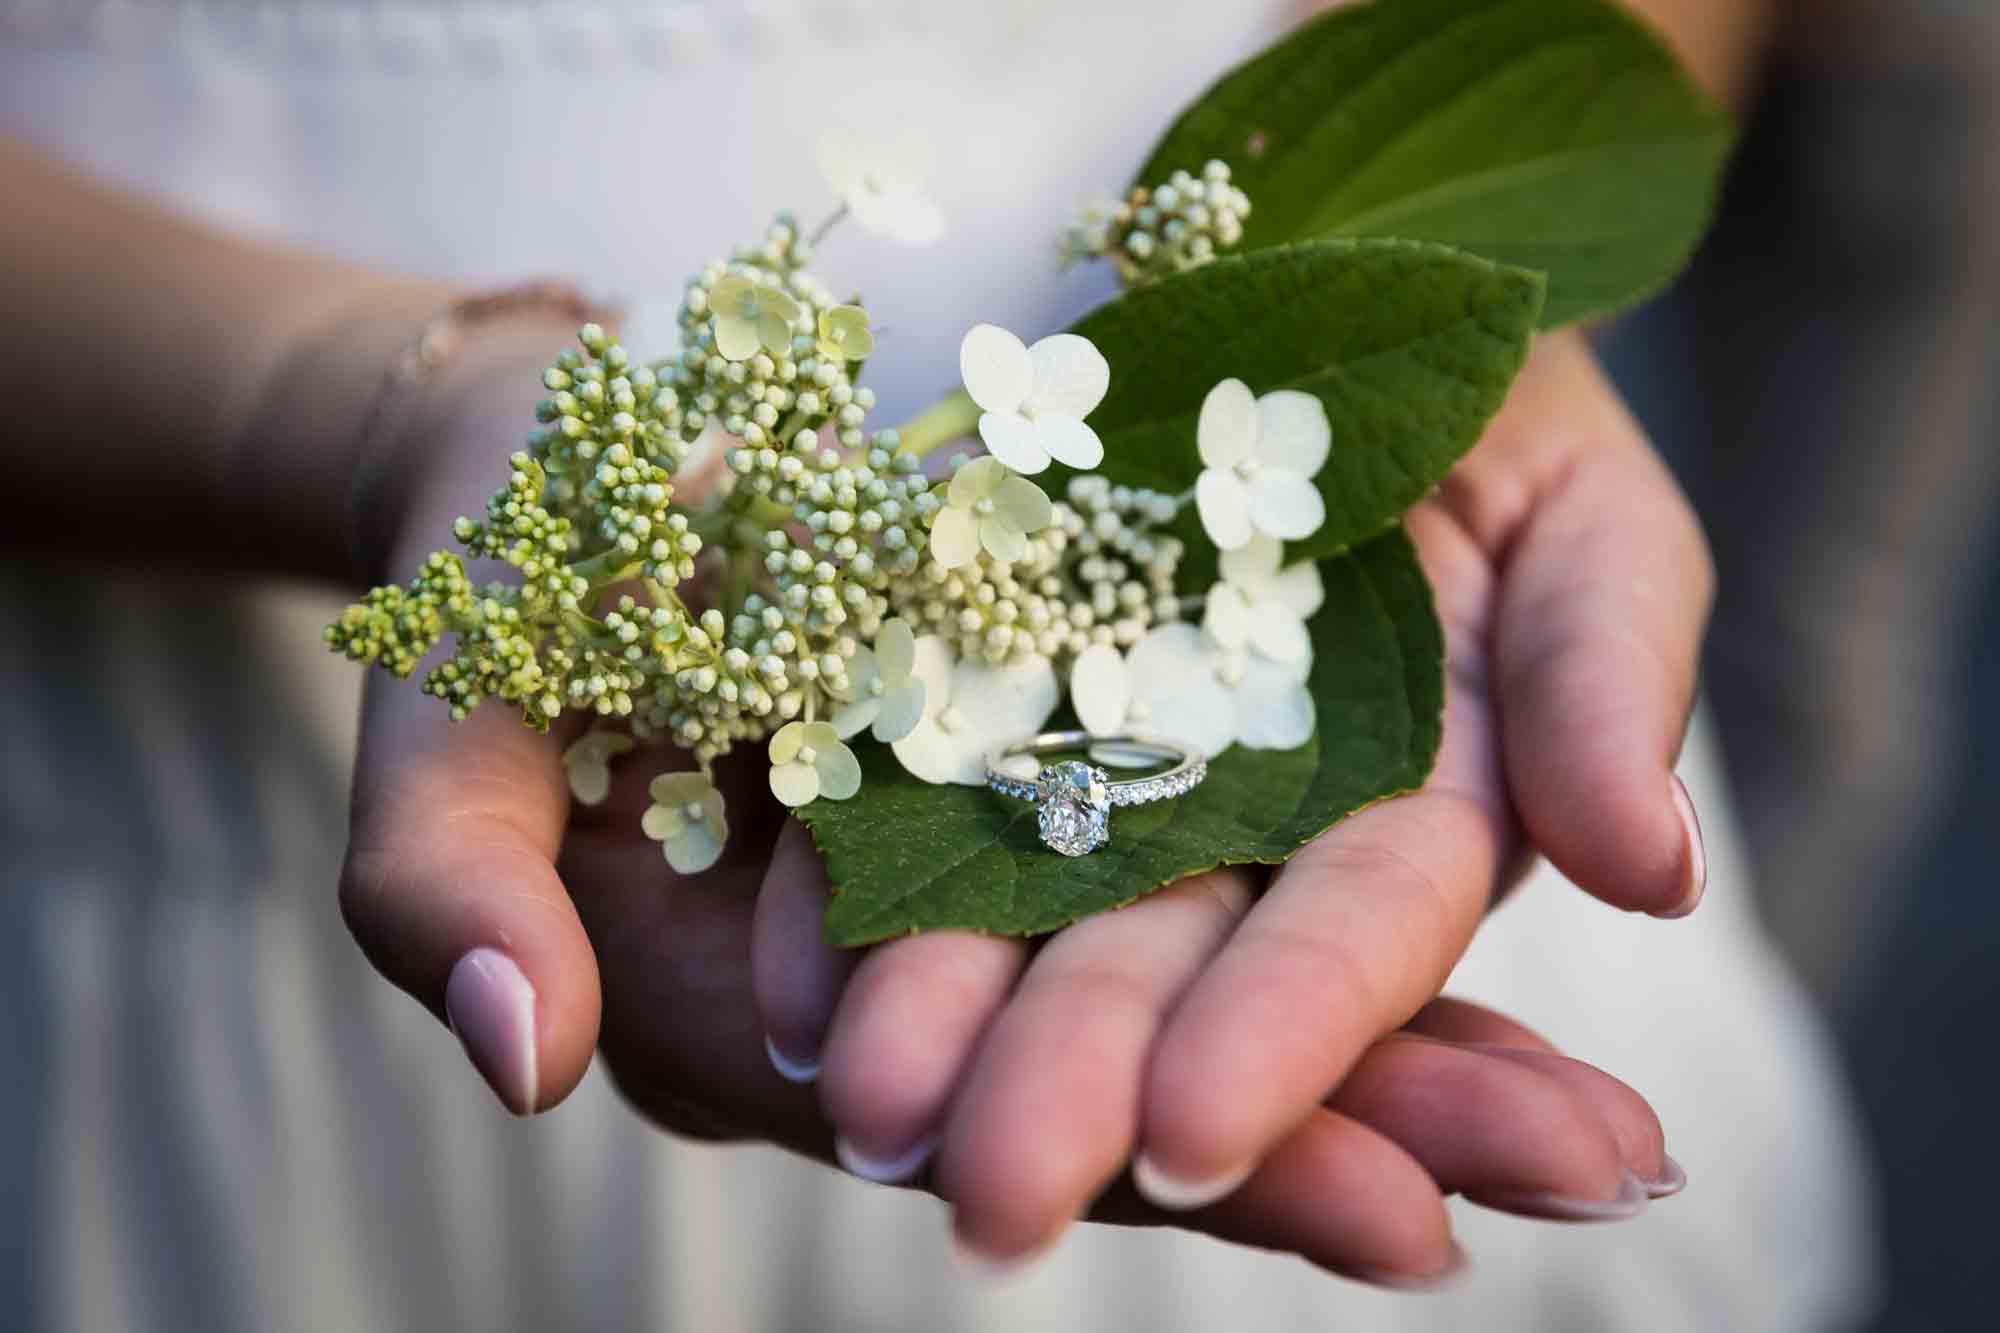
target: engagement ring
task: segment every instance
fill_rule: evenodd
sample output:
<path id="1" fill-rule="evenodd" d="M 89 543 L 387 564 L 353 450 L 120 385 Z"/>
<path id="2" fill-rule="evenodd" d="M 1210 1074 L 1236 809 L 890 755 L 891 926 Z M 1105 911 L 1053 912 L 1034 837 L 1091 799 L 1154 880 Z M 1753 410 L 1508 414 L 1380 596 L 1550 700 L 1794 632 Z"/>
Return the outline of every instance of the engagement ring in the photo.
<path id="1" fill-rule="evenodd" d="M 1081 730 L 1044 733 L 997 748 L 987 757 L 988 786 L 1000 795 L 1036 803 L 1041 840 L 1053 850 L 1067 856 L 1083 856 L 1109 842 L 1109 809 L 1182 796 L 1200 783 L 1206 775 L 1206 760 L 1179 744 L 1154 737 L 1132 734 L 1097 736 Z M 1079 751 L 1117 751 L 1136 762 L 1172 765 L 1163 772 L 1139 779 L 1112 781 L 1103 769 L 1075 759 L 1041 767 L 1032 780 L 1008 772 L 1008 760 Z"/>

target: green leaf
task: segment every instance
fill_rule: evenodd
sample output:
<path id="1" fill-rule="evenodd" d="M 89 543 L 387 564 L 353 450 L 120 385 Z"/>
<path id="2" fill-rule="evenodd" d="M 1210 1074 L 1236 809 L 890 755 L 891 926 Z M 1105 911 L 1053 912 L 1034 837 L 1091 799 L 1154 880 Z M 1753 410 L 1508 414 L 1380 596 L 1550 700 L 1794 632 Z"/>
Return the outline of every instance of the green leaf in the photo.
<path id="1" fill-rule="evenodd" d="M 1116 482 L 1181 494 L 1193 486 L 1201 468 L 1195 445 L 1199 409 L 1210 388 L 1227 377 L 1242 379 L 1257 394 L 1287 387 L 1311 392 L 1325 404 L 1332 428 L 1332 450 L 1316 480 L 1327 505 L 1327 521 L 1313 538 L 1292 548 L 1293 557 L 1318 557 L 1348 548 L 1382 531 L 1428 492 L 1479 438 L 1527 356 L 1544 290 L 1540 276 L 1426 242 L 1338 238 L 1232 256 L 1132 290 L 1087 316 L 1073 331 L 1091 339 L 1111 364 L 1111 388 L 1089 419 L 1107 449 L 1099 471 Z M 1200 533 L 1191 505 L 1182 515 L 1188 536 Z"/>
<path id="2" fill-rule="evenodd" d="M 1142 169 L 1137 183 L 1152 184 L 1220 157 L 1253 201 L 1243 244 L 1250 248 L 1327 235 L 1389 235 L 1429 239 L 1548 274 L 1549 294 L 1542 325 L 1552 327 L 1629 304 L 1663 286 L 1686 263 L 1712 215 L 1719 177 L 1734 136 L 1730 117 L 1692 83 L 1655 34 L 1610 0 L 1392 0 L 1336 10 L 1307 25 L 1217 83 L 1173 125 Z"/>
<path id="3" fill-rule="evenodd" d="M 958 928 L 1021 936 L 1050 932 L 1218 864 L 1278 863 L 1351 811 L 1422 784 L 1439 744 L 1443 696 L 1442 636 L 1414 550 L 1399 528 L 1322 565 L 1327 601 L 1312 623 L 1316 655 L 1309 683 L 1318 713 L 1314 740 L 1287 752 L 1229 750 L 1212 762 L 1206 782 L 1180 800 L 1114 810 L 1110 845 L 1082 858 L 1065 858 L 1040 845 L 1033 808 L 978 788 L 927 785 L 906 774 L 886 746 L 861 746 L 865 781 L 858 796 L 844 802 L 817 801 L 800 812 L 824 858 L 835 890 L 824 924 L 828 941 L 849 948 L 921 930 Z"/>

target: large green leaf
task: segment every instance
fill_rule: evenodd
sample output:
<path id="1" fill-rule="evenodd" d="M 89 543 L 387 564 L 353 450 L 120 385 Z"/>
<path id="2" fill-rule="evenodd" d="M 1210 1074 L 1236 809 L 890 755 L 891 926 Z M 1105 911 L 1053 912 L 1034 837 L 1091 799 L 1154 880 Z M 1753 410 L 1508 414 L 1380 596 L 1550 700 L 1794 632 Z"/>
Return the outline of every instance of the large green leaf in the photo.
<path id="1" fill-rule="evenodd" d="M 1328 13 L 1225 77 L 1180 117 L 1140 172 L 1137 183 L 1157 183 L 1177 169 L 1199 170 L 1209 158 L 1225 159 L 1254 203 L 1243 245 L 1254 247 L 1325 235 L 1392 235 L 1433 240 L 1549 274 L 1546 328 L 1626 305 L 1664 285 L 1685 263 L 1711 218 L 1717 183 L 1734 134 L 1727 114 L 1695 87 L 1656 36 L 1612 0 L 1384 0 Z"/>
<path id="2" fill-rule="evenodd" d="M 1313 622 L 1315 657 L 1309 684 L 1318 710 L 1315 738 L 1292 752 L 1229 750 L 1212 762 L 1206 783 L 1179 800 L 1114 811 L 1110 845 L 1082 858 L 1064 858 L 1040 845 L 1033 808 L 978 788 L 929 786 L 906 774 L 886 746 L 860 747 L 865 779 L 859 794 L 845 802 L 818 801 L 800 811 L 825 859 L 835 892 L 825 920 L 826 938 L 849 948 L 926 929 L 962 928 L 1014 935 L 1043 934 L 1218 864 L 1277 863 L 1351 811 L 1422 784 L 1436 753 L 1443 700 L 1442 639 L 1427 586 L 1407 538 L 1398 528 L 1344 556 L 1322 562 L 1326 603 Z"/>
<path id="3" fill-rule="evenodd" d="M 1193 486 L 1201 466 L 1194 444 L 1201 403 L 1216 382 L 1235 376 L 1259 394 L 1284 387 L 1313 392 L 1325 405 L 1332 428 L 1332 450 L 1317 479 L 1328 509 L 1325 525 L 1292 554 L 1316 557 L 1345 549 L 1380 532 L 1426 494 L 1480 437 L 1526 358 L 1544 292 L 1541 276 L 1430 243 L 1377 239 L 1336 239 L 1268 249 L 1227 258 L 1127 292 L 1074 326 L 1103 352 L 1113 369 L 1109 393 L 1089 419 L 1107 448 L 1100 472 L 1118 482 L 1180 494 Z M 1199 530 L 1191 506 L 1182 514 L 1191 536 Z"/>

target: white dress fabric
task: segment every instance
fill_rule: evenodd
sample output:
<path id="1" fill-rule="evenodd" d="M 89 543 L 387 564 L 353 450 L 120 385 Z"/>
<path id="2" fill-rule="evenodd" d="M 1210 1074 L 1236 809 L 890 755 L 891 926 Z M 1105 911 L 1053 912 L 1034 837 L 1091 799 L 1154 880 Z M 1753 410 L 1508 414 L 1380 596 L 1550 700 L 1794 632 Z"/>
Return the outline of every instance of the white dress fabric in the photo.
<path id="1" fill-rule="evenodd" d="M 1391 1296 L 1327 1278 L 1301 1263 L 1166 1231 L 1080 1228 L 1032 1274 L 997 1287 L 961 1280 L 949 1261 L 943 1207 L 768 1150 L 683 1144 L 639 1122 L 596 1072 L 561 1110 L 528 1123 L 504 1117 L 435 1020 L 373 975 L 341 927 L 333 898 L 361 672 L 323 652 L 316 630 L 337 604 L 328 594 L 44 563 L 0 576 L 0 847 L 0 1053 L 15 1073 L 0 1109 L 0 1296 L 26 1327 L 53 1330 L 667 1329 L 728 1330 L 1804 1329 L 1843 1326 L 1868 1308 L 1874 1273 L 1862 1154 L 1825 1033 L 1754 923 L 1745 866 L 1713 750 L 1699 727 L 1683 773 L 1708 822 L 1712 890 L 1688 923 L 1622 918 L 1543 871 L 1481 932 L 1452 989 L 1503 1008 L 1642 1089 L 1694 1183 L 1632 1224 L 1589 1229 L 1525 1222 L 1454 1204 L 1474 1274 L 1438 1296 Z M 951 230 L 939 250 L 906 252 L 845 229 L 822 249 L 821 271 L 866 292 L 885 333 L 870 373 L 887 423 L 954 382 L 958 334 L 981 319 L 1033 336 L 1060 326 L 1109 292 L 1105 274 L 1054 271 L 1051 239 L 1073 205 L 1123 181 L 1167 115 L 1292 16 L 1272 3 L 909 3 L 55 4 L 0 1 L 0 128 L 217 221 L 362 260 L 479 283 L 556 273 L 635 305 L 637 349 L 670 319 L 682 275 L 788 205 L 809 219 L 829 204 L 811 160 L 827 124 L 926 129 Z"/>

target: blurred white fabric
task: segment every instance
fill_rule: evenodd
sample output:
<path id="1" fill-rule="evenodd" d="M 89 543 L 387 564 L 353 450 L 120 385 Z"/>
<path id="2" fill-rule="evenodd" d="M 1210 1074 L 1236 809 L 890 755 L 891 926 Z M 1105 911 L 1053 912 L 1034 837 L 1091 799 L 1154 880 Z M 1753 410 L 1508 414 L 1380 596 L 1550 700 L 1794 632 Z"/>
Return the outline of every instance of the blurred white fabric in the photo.
<path id="1" fill-rule="evenodd" d="M 1690 922 L 1622 918 L 1542 871 L 1481 932 L 1452 989 L 1505 1009 L 1648 1095 L 1693 1181 L 1685 1194 L 1620 1227 L 1566 1228 L 1457 1208 L 1474 1274 L 1440 1296 L 1389 1296 L 1323 1277 L 1301 1263 L 1168 1232 L 1081 1228 L 1026 1278 L 989 1288 L 955 1276 L 939 1204 L 858 1183 L 775 1151 L 682 1144 L 643 1126 L 595 1073 L 560 1111 L 526 1124 L 504 1117 L 441 1026 L 367 970 L 332 901 L 360 673 L 320 648 L 328 596 L 48 566 L 0 575 L 0 838 L 10 861 L 0 917 L 0 1051 L 21 1072 L 0 1116 L 9 1151 L 0 1292 L 20 1286 L 28 1326 L 53 1330 L 700 1329 L 1791 1329 L 1842 1326 L 1868 1307 L 1875 1265 L 1862 1154 L 1824 1031 L 1755 925 L 1724 780 L 1699 726 L 1683 772 L 1709 829 L 1710 898 Z M 845 229 L 824 247 L 820 269 L 865 291 L 886 332 L 871 374 L 887 422 L 954 381 L 958 333 L 982 319 L 1031 335 L 1063 324 L 1109 292 L 1104 274 L 1054 271 L 1052 238 L 1072 205 L 1121 184 L 1168 113 L 1278 29 L 1287 4 L 864 3 L 52 4 L 0 2 L 0 128 L 221 222 L 382 264 L 480 282 L 563 274 L 634 305 L 633 346 L 670 325 L 681 275 L 787 204 L 809 219 L 828 206 L 811 154 L 825 124 L 921 125 L 935 137 L 937 193 L 952 222 L 940 251 L 902 252 Z"/>

